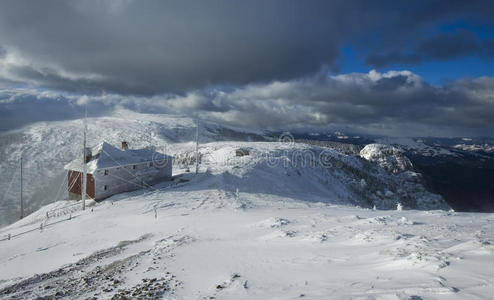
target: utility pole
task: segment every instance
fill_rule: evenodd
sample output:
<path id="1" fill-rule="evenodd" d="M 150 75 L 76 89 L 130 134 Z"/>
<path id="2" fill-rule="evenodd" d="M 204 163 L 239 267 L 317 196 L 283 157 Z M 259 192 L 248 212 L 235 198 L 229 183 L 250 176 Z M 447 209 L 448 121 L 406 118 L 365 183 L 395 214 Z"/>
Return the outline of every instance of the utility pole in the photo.
<path id="1" fill-rule="evenodd" d="M 195 155 L 195 160 L 196 164 L 195 169 L 195 173 L 198 174 L 199 166 L 199 158 L 198 147 L 199 141 L 198 143 L 199 135 L 199 121 L 200 120 L 196 119 L 197 124 L 196 129 L 196 138 Z"/>
<path id="2" fill-rule="evenodd" d="M 24 216 L 24 209 L 23 190 L 23 159 L 22 154 L 21 152 L 20 163 L 20 218 L 21 220 Z"/>
<path id="3" fill-rule="evenodd" d="M 84 131 L 83 152 L 83 172 L 82 193 L 82 210 L 85 210 L 86 193 L 87 177 L 87 173 L 86 156 L 87 158 L 86 151 L 86 144 L 87 124 L 87 105 L 85 110 L 84 125 Z"/>

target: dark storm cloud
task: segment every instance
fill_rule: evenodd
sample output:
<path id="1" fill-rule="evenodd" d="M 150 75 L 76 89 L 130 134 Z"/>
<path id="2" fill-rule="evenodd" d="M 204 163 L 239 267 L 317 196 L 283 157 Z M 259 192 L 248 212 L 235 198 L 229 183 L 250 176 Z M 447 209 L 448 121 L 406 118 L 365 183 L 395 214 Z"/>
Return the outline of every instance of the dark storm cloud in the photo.
<path id="1" fill-rule="evenodd" d="M 412 52 L 400 52 L 404 50 L 393 50 L 384 54 L 371 54 L 366 59 L 367 64 L 377 67 L 386 67 L 398 63 L 411 65 L 419 63 L 423 61 L 432 60 L 446 60 L 474 55 L 481 57 L 487 58 L 494 55 L 492 48 L 494 44 L 492 40 L 481 41 L 476 34 L 472 32 L 462 30 L 454 33 L 442 33 L 430 38 L 422 39 L 417 46 Z"/>
<path id="2" fill-rule="evenodd" d="M 485 1 L 348 1 L 344 0 L 320 1 L 275 0 L 271 1 L 189 1 L 185 0 L 149 1 L 115 0 L 65 1 L 48 0 L 44 1 L 0 1 L 0 44 L 4 50 L 0 60 L 0 78 L 38 86 L 90 93 L 106 91 L 124 94 L 155 94 L 165 92 L 181 92 L 218 84 L 241 84 L 291 79 L 317 72 L 322 69 L 338 70 L 341 46 L 349 42 L 359 42 L 372 51 L 369 64 L 384 65 L 394 61 L 414 63 L 422 59 L 422 54 L 402 52 L 407 48 L 423 50 L 431 57 L 455 57 L 471 50 L 452 47 L 450 54 L 441 43 L 426 40 L 417 48 L 420 38 L 430 27 L 457 17 L 487 19 L 492 16 L 493 5 Z"/>
<path id="3" fill-rule="evenodd" d="M 483 41 L 483 47 L 484 51 L 483 53 L 484 57 L 490 58 L 494 57 L 494 38 L 490 39 L 488 39 Z"/>
<path id="4" fill-rule="evenodd" d="M 458 30 L 451 32 L 440 31 L 440 26 L 454 26 L 455 22 L 471 23 L 481 26 L 492 27 L 494 18 L 494 2 L 481 0 L 475 1 L 452 0 L 448 1 L 431 1 L 397 2 L 388 6 L 394 9 L 387 10 L 375 31 L 369 31 L 368 38 L 364 38 L 358 43 L 368 54 L 365 61 L 368 65 L 379 68 L 390 66 L 397 63 L 407 65 L 411 65 L 430 60 L 446 60 L 459 58 L 467 56 L 476 56 L 484 58 L 491 58 L 493 53 L 490 47 L 492 38 L 481 40 L 475 32 L 471 32 L 457 25 Z"/>
<path id="5" fill-rule="evenodd" d="M 325 66 L 331 68 L 340 54 L 339 48 L 356 27 L 354 20 L 358 19 L 360 24 L 368 23 L 364 5 L 353 5 L 347 1 L 313 1 L 309 4 L 300 1 L 35 1 L 6 1 L 0 3 L 0 41 L 12 55 L 13 59 L 8 65 L 3 76 L 27 81 L 42 86 L 91 92 L 104 90 L 127 94 L 150 94 L 173 91 L 177 92 L 208 85 L 225 83 L 236 84 L 293 78 L 307 73 L 314 72 Z"/>
<path id="6" fill-rule="evenodd" d="M 465 56 L 472 54 L 476 54 L 480 51 L 481 47 L 476 35 L 472 32 L 466 31 L 461 31 L 453 34 L 448 33 L 439 35 L 433 38 L 423 40 L 418 47 L 418 52 L 422 53 L 426 57 L 442 59 L 442 60 Z"/>

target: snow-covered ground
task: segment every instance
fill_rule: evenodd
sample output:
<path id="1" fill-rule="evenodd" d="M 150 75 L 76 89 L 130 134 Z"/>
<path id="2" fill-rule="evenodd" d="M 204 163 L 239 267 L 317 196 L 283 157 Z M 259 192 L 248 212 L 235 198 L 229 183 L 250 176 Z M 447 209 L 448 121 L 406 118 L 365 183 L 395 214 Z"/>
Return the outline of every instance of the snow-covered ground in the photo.
<path id="1" fill-rule="evenodd" d="M 0 230 L 1 239 L 11 233 L 11 239 L 0 241 L 0 298 L 28 299 L 46 295 L 69 299 L 92 297 L 106 299 L 118 296 L 177 299 L 377 299 L 488 299 L 494 292 L 494 214 L 473 214 L 442 211 L 384 211 L 305 201 L 296 194 L 289 196 L 239 190 L 223 178 L 213 176 L 215 172 L 202 169 L 199 175 L 185 174 L 174 182 L 155 186 L 155 190 L 144 190 L 118 195 L 100 203 L 91 203 L 86 211 L 74 210 L 69 214 L 46 218 L 47 210 L 54 214 L 69 203 L 53 203 L 25 219 Z"/>
<path id="2" fill-rule="evenodd" d="M 0 164 L 3 177 L 0 182 L 3 192 L 12 180 L 5 180 L 5 174 L 14 174 L 17 158 L 23 150 L 26 163 L 26 192 L 32 213 L 25 218 L 0 229 L 0 299 L 35 299 L 39 297 L 74 299 L 96 297 L 100 299 L 140 298 L 159 299 L 440 299 L 489 298 L 494 292 L 494 214 L 454 213 L 440 196 L 428 192 L 408 159 L 399 150 L 389 146 L 368 145 L 359 156 L 343 154 L 336 149 L 292 142 L 251 142 L 251 138 L 262 139 L 262 132 L 201 124 L 200 174 L 193 174 L 194 156 L 194 121 L 186 118 L 137 114 L 121 110 L 113 116 L 91 119 L 89 123 L 90 140 L 96 144 L 104 140 L 116 145 L 125 139 L 133 147 L 158 146 L 160 151 L 174 156 L 174 180 L 145 189 L 113 196 L 102 202 L 90 202 L 82 212 L 80 203 L 43 197 L 40 187 L 53 193 L 60 187 L 64 190 L 64 181 L 57 179 L 67 156 L 71 159 L 80 151 L 80 120 L 35 124 L 3 136 L 1 151 L 5 158 Z M 3 200 L 16 199 L 15 194 Z M 236 138 L 246 141 L 230 141 Z"/>
<path id="3" fill-rule="evenodd" d="M 353 206 L 358 204 L 397 205 L 398 193 L 365 198 L 352 188 L 353 181 L 366 192 L 371 186 L 391 190 L 397 186 L 404 187 L 404 179 L 360 158 L 340 154 L 335 151 L 304 144 L 237 142 L 213 142 L 201 145 L 201 167 L 198 176 L 176 166 L 175 171 L 176 179 L 147 189 L 113 196 L 100 203 L 91 202 L 83 212 L 79 204 L 66 201 L 49 204 L 20 221 L 0 229 L 0 298 L 30 299 L 44 296 L 69 299 L 95 297 L 102 299 L 118 298 L 217 299 L 439 299 L 488 299 L 494 292 L 494 214 L 471 214 L 440 210 L 376 210 Z M 409 198 L 426 201 L 434 195 L 407 189 Z M 312 151 L 318 159 L 323 152 L 325 165 L 301 165 L 310 161 Z M 183 144 L 174 144 L 168 152 L 183 151 Z M 249 155 L 236 156 L 238 148 Z M 298 161 L 300 153 L 306 155 L 306 160 Z M 382 178 L 382 186 L 372 180 Z M 367 182 L 361 183 L 362 176 L 367 176 Z"/>

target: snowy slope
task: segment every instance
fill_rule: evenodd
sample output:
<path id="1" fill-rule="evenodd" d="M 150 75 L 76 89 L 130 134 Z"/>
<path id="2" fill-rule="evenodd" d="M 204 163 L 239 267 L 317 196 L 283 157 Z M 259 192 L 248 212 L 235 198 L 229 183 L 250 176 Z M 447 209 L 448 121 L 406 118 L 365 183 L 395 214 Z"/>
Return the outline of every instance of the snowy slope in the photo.
<path id="1" fill-rule="evenodd" d="M 292 167 L 263 167 L 263 161 L 251 150 L 250 158 L 229 156 L 235 147 L 214 143 L 203 148 L 203 164 L 199 175 L 183 174 L 181 182 L 165 183 L 152 189 L 117 195 L 101 203 L 90 203 L 86 211 L 73 210 L 72 214 L 46 218 L 46 211 L 54 212 L 68 203 L 54 203 L 18 222 L 0 230 L 0 239 L 11 233 L 12 238 L 0 242 L 0 297 L 30 299 L 42 296 L 69 299 L 93 297 L 108 299 L 117 296 L 176 299 L 367 299 L 486 299 L 494 293 L 494 215 L 458 213 L 442 211 L 384 211 L 305 201 L 321 194 L 316 183 L 306 188 L 308 196 L 292 191 L 278 191 L 277 183 L 269 184 L 274 173 L 262 174 L 274 168 L 278 175 L 294 178 L 291 183 L 300 180 L 303 185 L 310 184 L 296 174 Z M 239 176 L 243 176 L 248 184 L 237 185 Z M 259 144 L 256 149 L 270 146 Z"/>
<path id="2" fill-rule="evenodd" d="M 278 189 L 272 193 L 283 193 L 288 186 L 290 192 L 308 195 L 304 198 L 310 201 L 353 204 L 365 207 L 394 208 L 399 201 L 408 208 L 432 209 L 439 208 L 447 208 L 442 199 L 427 192 L 413 173 L 394 177 L 373 164 L 368 164 L 360 158 L 344 155 L 317 146 L 291 145 L 281 149 L 274 143 L 231 144 L 227 142 L 214 145 L 214 141 L 230 140 L 266 140 L 264 132 L 246 129 L 222 126 L 208 122 L 201 122 L 200 131 L 201 144 L 212 142 L 211 146 L 201 147 L 201 151 L 213 151 L 216 156 L 220 155 L 214 149 L 221 147 L 229 149 L 229 156 L 233 153 L 235 147 L 255 147 L 253 154 L 246 159 L 249 166 L 259 161 L 259 156 L 271 153 L 283 168 L 255 169 L 241 181 L 264 177 L 268 178 L 277 177 L 275 184 L 267 184 L 269 188 Z M 66 198 L 66 175 L 63 166 L 80 155 L 82 140 L 82 120 L 47 122 L 33 124 L 20 130 L 0 135 L 0 153 L 3 158 L 0 162 L 0 189 L 2 198 L 0 208 L 0 227 L 19 219 L 19 187 L 20 183 L 19 160 L 22 152 L 24 160 L 24 196 L 28 213 L 34 211 L 43 205 Z M 88 136 L 89 146 L 95 146 L 105 141 L 117 146 L 124 140 L 128 142 L 131 148 L 154 147 L 157 151 L 175 156 L 178 162 L 183 158 L 194 158 L 195 123 L 193 119 L 169 115 L 141 114 L 124 110 L 117 110 L 112 116 L 88 119 Z M 305 168 L 306 159 L 319 163 L 321 158 L 328 161 L 320 163 L 314 168 Z M 230 172 L 220 175 L 226 180 L 231 180 Z M 260 164 L 269 164 L 269 158 Z M 251 183 L 262 188 L 263 184 Z M 294 180 L 286 181 L 291 175 Z M 297 180 L 304 177 L 305 181 Z"/>
<path id="3" fill-rule="evenodd" d="M 20 174 L 19 161 L 22 152 L 24 159 L 24 197 L 27 203 L 27 211 L 31 212 L 46 204 L 65 197 L 63 187 L 67 185 L 63 166 L 78 157 L 82 151 L 82 120 L 46 122 L 36 123 L 16 131 L 0 134 L 0 182 L 0 226 L 10 223 L 18 219 L 19 213 Z M 195 129 L 195 123 L 193 119 L 169 115 L 141 114 L 125 110 L 118 110 L 110 117 L 88 118 L 88 146 L 95 146 L 105 141 L 117 146 L 124 140 L 128 141 L 131 148 L 139 148 L 151 146 L 156 147 L 158 151 L 166 153 L 170 151 L 169 146 L 173 143 L 179 143 L 181 149 L 194 149 Z M 263 140 L 262 132 L 238 128 L 221 126 L 210 122 L 201 122 L 200 131 L 200 138 L 201 142 L 229 139 L 234 140 Z"/>
<path id="4" fill-rule="evenodd" d="M 398 203 L 409 209 L 450 209 L 442 198 L 426 191 L 418 178 L 419 174 L 411 172 L 406 172 L 396 175 L 387 171 L 375 164 L 355 156 L 342 154 L 335 150 L 306 144 L 292 144 L 268 142 L 213 142 L 201 145 L 202 163 L 203 167 L 207 167 L 211 177 L 217 178 L 219 187 L 226 187 L 231 190 L 237 189 L 251 193 L 259 193 L 279 195 L 309 202 L 318 202 L 338 204 L 347 204 L 371 208 L 375 206 L 379 209 L 395 209 Z M 250 154 L 242 157 L 235 157 L 235 149 L 248 149 Z"/>

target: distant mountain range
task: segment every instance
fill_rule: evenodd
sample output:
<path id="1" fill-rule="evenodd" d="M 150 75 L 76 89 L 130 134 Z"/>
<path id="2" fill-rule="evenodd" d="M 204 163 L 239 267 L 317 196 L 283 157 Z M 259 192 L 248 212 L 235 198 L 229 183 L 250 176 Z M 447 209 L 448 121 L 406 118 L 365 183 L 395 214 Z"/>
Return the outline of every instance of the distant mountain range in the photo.
<path id="1" fill-rule="evenodd" d="M 347 145 L 354 145 L 354 151 L 367 144 L 372 143 L 391 145 L 403 150 L 405 154 L 411 161 L 415 170 L 423 175 L 427 187 L 430 191 L 442 195 L 454 209 L 459 211 L 494 212 L 494 139 L 487 137 L 477 137 L 469 138 L 465 137 L 451 138 L 425 137 L 403 138 L 366 136 L 345 134 L 341 132 L 331 132 L 329 133 L 301 133 L 293 135 L 299 140 L 322 144 L 326 143 L 346 145 L 345 149 L 352 149 Z"/>

